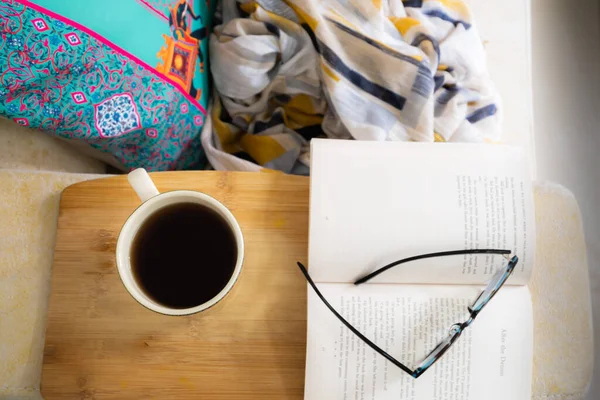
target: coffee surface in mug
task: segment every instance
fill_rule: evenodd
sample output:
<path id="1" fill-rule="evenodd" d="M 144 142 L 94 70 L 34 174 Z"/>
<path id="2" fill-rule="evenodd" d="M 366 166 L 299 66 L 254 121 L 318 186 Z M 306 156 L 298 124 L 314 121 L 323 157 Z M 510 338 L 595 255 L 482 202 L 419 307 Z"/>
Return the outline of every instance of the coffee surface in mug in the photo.
<path id="1" fill-rule="evenodd" d="M 133 275 L 141 290 L 154 301 L 167 307 L 178 309 L 183 309 L 198 306 L 212 299 L 224 289 L 233 274 L 237 259 L 237 243 L 228 222 L 212 209 L 200 204 L 190 202 L 170 205 L 159 209 L 144 222 L 135 236 L 130 255 Z"/>

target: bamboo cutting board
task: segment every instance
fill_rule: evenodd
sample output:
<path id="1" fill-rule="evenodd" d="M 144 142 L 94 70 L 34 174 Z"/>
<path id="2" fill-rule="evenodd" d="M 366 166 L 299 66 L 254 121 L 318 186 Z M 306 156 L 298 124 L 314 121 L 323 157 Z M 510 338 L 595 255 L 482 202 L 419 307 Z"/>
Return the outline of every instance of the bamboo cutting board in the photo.
<path id="1" fill-rule="evenodd" d="M 121 283 L 115 264 L 115 249 L 120 227 L 140 203 L 125 175 L 80 183 L 65 189 L 61 199 L 42 375 L 42 394 L 45 400 L 64 399 L 297 399 L 303 398 L 306 322 L 306 282 L 294 262 L 307 259 L 309 178 L 264 173 L 170 172 L 150 174 L 160 191 L 183 189 L 197 190 L 209 194 L 225 204 L 238 220 L 244 234 L 246 249 L 244 264 L 240 278 L 228 296 L 214 307 L 202 313 L 183 317 L 164 316 L 145 309 L 132 298 Z"/>

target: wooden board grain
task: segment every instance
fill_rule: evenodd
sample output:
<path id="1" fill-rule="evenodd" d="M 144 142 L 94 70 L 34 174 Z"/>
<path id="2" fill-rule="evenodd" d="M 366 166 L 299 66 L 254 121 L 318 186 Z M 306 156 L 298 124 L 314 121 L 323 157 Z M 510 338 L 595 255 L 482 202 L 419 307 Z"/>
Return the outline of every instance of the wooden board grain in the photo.
<path id="1" fill-rule="evenodd" d="M 240 278 L 228 296 L 214 307 L 202 313 L 183 317 L 164 316 L 145 309 L 128 294 L 121 282 L 115 264 L 115 248 L 120 227 L 140 203 L 124 176 L 114 177 L 80 183 L 66 189 L 62 196 L 52 279 L 42 379 L 42 394 L 45 399 L 299 399 L 303 398 L 306 322 L 306 284 L 294 261 L 307 259 L 309 178 L 264 173 L 170 172 L 150 174 L 160 191 L 183 189 L 197 190 L 209 194 L 225 204 L 238 220 L 245 238 L 246 258 Z"/>

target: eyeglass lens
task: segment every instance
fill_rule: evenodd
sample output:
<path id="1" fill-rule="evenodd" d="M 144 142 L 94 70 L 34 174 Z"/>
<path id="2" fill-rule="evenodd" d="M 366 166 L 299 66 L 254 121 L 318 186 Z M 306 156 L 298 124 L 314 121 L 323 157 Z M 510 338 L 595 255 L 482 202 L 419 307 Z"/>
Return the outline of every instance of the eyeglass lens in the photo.
<path id="1" fill-rule="evenodd" d="M 490 281 L 486 288 L 474 302 L 469 309 L 472 311 L 480 311 L 489 301 L 493 296 L 498 289 L 502 286 L 507 279 L 511 272 L 515 261 L 515 257 L 513 257 L 505 267 L 498 270 L 494 275 Z"/>
<path id="2" fill-rule="evenodd" d="M 425 358 L 418 366 L 415 371 L 418 373 L 423 372 L 428 368 L 440 357 L 447 351 L 454 342 L 460 335 L 462 331 L 460 324 L 454 324 L 450 329 L 445 339 L 430 353 Z"/>

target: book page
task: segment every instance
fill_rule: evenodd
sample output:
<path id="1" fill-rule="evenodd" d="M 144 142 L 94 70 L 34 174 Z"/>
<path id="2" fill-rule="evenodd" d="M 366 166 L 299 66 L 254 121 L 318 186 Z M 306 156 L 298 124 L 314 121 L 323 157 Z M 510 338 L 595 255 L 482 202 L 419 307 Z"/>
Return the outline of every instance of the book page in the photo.
<path id="1" fill-rule="evenodd" d="M 521 150 L 507 146 L 440 143 L 404 143 L 315 140 L 312 145 L 309 268 L 314 280 L 318 282 L 344 283 L 351 282 L 393 261 L 426 253 L 467 249 L 493 248 L 510 250 L 519 257 L 519 263 L 507 284 L 525 285 L 532 271 L 535 245 L 535 232 L 532 188 L 526 160 Z M 398 266 L 378 276 L 372 282 L 395 283 L 467 284 L 486 283 L 495 270 L 506 265 L 506 259 L 497 255 L 455 256 L 416 261 Z"/>
<path id="2" fill-rule="evenodd" d="M 308 297 L 308 325 L 305 400 L 482 400 L 530 400 L 531 394 L 532 359 L 533 346 L 532 305 L 528 288 L 521 286 L 504 286 L 445 354 L 419 378 L 414 379 L 374 351 L 342 324 L 323 304 L 310 287 Z M 480 288 L 467 286 L 401 285 L 371 284 L 356 286 L 345 284 L 318 284 L 321 291 L 338 312 L 371 340 L 399 361 L 412 369 L 445 337 L 452 324 L 465 321 L 468 316 L 467 307 L 480 292 Z"/>

